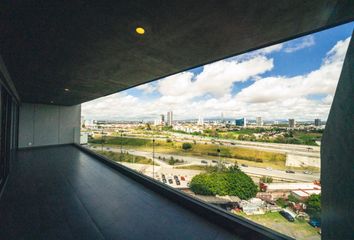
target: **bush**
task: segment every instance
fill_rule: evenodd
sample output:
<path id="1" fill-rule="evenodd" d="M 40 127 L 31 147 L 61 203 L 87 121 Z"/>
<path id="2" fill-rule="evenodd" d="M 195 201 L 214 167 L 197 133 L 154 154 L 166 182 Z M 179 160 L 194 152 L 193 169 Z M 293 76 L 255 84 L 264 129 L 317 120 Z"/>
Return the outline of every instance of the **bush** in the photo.
<path id="1" fill-rule="evenodd" d="M 260 182 L 267 183 L 272 183 L 273 182 L 273 178 L 271 177 L 266 176 L 262 176 L 260 179 Z"/>
<path id="2" fill-rule="evenodd" d="M 214 172 L 204 173 L 194 176 L 189 186 L 192 191 L 197 194 L 206 195 L 219 195 L 223 196 L 226 195 L 237 196 L 242 199 L 248 199 L 256 196 L 257 191 L 257 187 L 254 183 L 250 177 L 241 171 L 235 166 L 233 169 L 222 172 Z"/>
<path id="3" fill-rule="evenodd" d="M 281 207 L 283 208 L 287 207 L 288 204 L 286 200 L 282 198 L 280 198 L 276 200 L 276 204 Z"/>
<path id="4" fill-rule="evenodd" d="M 183 143 L 182 146 L 183 151 L 184 150 L 188 150 L 192 148 L 192 144 L 190 143 Z"/>

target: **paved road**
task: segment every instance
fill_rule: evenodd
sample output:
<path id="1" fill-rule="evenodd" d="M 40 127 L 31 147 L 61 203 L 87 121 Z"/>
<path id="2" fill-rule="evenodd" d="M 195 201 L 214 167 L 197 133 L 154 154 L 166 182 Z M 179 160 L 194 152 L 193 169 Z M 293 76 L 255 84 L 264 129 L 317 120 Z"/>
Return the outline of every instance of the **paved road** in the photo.
<path id="1" fill-rule="evenodd" d="M 298 171 L 294 173 L 287 173 L 283 170 L 268 169 L 264 168 L 254 167 L 244 167 L 240 166 L 241 170 L 250 175 L 270 176 L 274 178 L 296 181 L 302 181 L 311 182 L 320 178 L 320 173 L 315 173 L 311 175 L 302 173 Z M 216 163 L 213 163 L 212 160 L 198 157 L 184 156 L 167 154 L 157 153 L 155 155 L 155 162 L 159 164 L 161 168 L 161 171 L 174 168 L 170 165 L 158 159 L 158 156 L 169 158 L 172 156 L 173 157 L 178 159 L 182 159 L 187 163 L 179 166 L 196 165 L 216 165 Z M 123 149 L 123 150 L 135 155 L 146 157 L 152 159 L 152 153 L 148 152 L 130 149 Z M 120 148 L 118 146 L 117 148 L 109 147 L 109 151 L 120 152 Z M 206 164 L 201 163 L 202 160 L 206 162 Z"/>

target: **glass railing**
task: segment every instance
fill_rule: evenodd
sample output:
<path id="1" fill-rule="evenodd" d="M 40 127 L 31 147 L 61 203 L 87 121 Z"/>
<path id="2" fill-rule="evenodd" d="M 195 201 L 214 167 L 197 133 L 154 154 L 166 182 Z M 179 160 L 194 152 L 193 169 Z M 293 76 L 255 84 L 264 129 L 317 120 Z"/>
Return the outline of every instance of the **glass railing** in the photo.
<path id="1" fill-rule="evenodd" d="M 281 144 L 278 148 L 272 143 L 237 140 L 222 136 L 223 131 L 219 131 L 220 137 L 212 137 L 207 134 L 194 134 L 184 133 L 160 126 L 148 127 L 138 123 L 134 124 L 114 123 L 102 123 L 83 128 L 81 134 L 82 144 L 95 152 L 144 175 L 148 176 L 170 187 L 184 192 L 197 199 L 221 208 L 233 214 L 250 220 L 292 237 L 300 238 L 311 236 L 315 239 L 319 238 L 320 214 L 319 205 L 321 188 L 318 164 L 320 160 L 320 147 L 311 145 Z M 261 131 L 257 128 L 244 128 L 240 131 L 248 132 Z M 301 130 L 290 130 L 296 134 L 308 132 Z M 304 164 L 303 158 L 312 159 Z M 264 132 L 273 131 L 263 128 Z"/>
<path id="2" fill-rule="evenodd" d="M 321 213 L 320 150 L 322 136 L 352 31 L 352 25 L 348 24 L 325 33 L 319 33 L 216 62 L 109 96 L 82 105 L 84 117 L 89 117 L 82 125 L 82 143 L 92 150 L 114 161 L 199 200 L 218 207 L 239 218 L 250 220 L 271 229 L 297 239 L 320 239 Z M 92 119 L 117 119 L 101 121 Z"/>

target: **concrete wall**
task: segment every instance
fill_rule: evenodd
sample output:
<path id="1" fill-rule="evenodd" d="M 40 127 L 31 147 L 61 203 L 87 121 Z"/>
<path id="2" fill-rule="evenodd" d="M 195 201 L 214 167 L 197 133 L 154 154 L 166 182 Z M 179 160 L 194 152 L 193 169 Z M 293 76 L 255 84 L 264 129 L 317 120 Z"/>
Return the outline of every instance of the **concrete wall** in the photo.
<path id="1" fill-rule="evenodd" d="M 22 103 L 20 107 L 19 122 L 19 148 L 27 147 L 51 145 L 71 143 L 79 143 L 80 135 L 80 127 L 81 105 L 69 106 L 47 105 L 39 104 Z"/>
<path id="2" fill-rule="evenodd" d="M 354 239 L 354 143 L 354 50 L 354 34 L 352 37 L 345 60 L 332 105 L 322 140 L 321 157 L 322 209 L 322 239 Z"/>

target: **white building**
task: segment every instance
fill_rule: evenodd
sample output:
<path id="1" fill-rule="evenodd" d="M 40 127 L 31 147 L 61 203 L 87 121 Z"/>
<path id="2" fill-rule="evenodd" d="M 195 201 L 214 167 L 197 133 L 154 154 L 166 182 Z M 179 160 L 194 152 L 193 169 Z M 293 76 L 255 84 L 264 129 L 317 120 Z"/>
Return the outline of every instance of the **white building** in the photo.
<path id="1" fill-rule="evenodd" d="M 262 117 L 256 117 L 256 126 L 263 126 L 263 122 Z"/>
<path id="2" fill-rule="evenodd" d="M 167 124 L 168 126 L 172 126 L 173 124 L 173 113 L 174 112 L 171 111 L 167 112 Z"/>
<path id="3" fill-rule="evenodd" d="M 203 117 L 199 116 L 198 119 L 197 125 L 204 125 L 204 121 Z"/>

